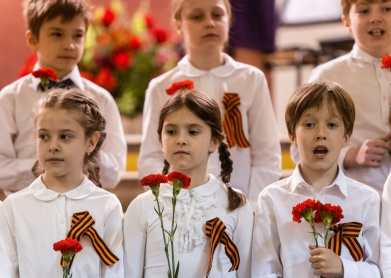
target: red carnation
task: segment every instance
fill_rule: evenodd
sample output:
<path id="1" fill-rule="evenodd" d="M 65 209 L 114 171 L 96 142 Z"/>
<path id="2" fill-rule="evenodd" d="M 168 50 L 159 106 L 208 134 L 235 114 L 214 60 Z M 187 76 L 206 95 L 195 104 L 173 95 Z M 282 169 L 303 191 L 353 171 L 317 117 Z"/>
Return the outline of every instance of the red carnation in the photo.
<path id="1" fill-rule="evenodd" d="M 124 51 L 120 51 L 116 53 L 115 53 L 113 57 L 113 61 L 116 67 L 123 69 L 124 68 L 128 67 L 130 63 L 131 57 L 130 58 L 130 53 Z"/>
<path id="2" fill-rule="evenodd" d="M 168 34 L 166 30 L 164 29 L 158 28 L 154 30 L 153 33 L 156 39 L 157 43 L 161 44 L 162 43 L 166 42 L 168 38 Z"/>
<path id="3" fill-rule="evenodd" d="M 166 183 L 168 182 L 168 180 L 166 176 L 161 174 L 152 174 L 147 176 L 146 176 L 140 180 L 141 184 L 144 186 L 149 186 L 153 184 L 157 184 Z"/>
<path id="4" fill-rule="evenodd" d="M 149 14 L 145 14 L 144 17 L 145 23 L 147 27 L 147 29 L 151 29 L 154 25 L 154 21 L 153 17 Z"/>
<path id="5" fill-rule="evenodd" d="M 54 81 L 58 80 L 57 79 L 56 73 L 51 69 L 49 68 L 42 68 L 32 72 L 32 75 L 37 78 L 49 78 Z"/>
<path id="6" fill-rule="evenodd" d="M 108 67 L 104 67 L 96 77 L 94 81 L 95 83 L 109 91 L 114 90 L 117 85 L 117 81 L 116 79 L 111 72 L 111 71 Z"/>
<path id="7" fill-rule="evenodd" d="M 327 203 L 319 207 L 315 214 L 315 221 L 324 223 L 327 229 L 329 228 L 331 224 L 335 224 L 339 222 L 340 220 L 344 218 L 342 209 L 340 206 L 332 205 L 329 203 Z"/>
<path id="8" fill-rule="evenodd" d="M 104 14 L 102 18 L 102 23 L 105 27 L 109 27 L 111 25 L 115 18 L 115 14 L 109 9 L 105 9 L 105 10 Z"/>
<path id="9" fill-rule="evenodd" d="M 134 36 L 134 38 L 133 36 L 130 40 L 130 48 L 134 50 L 135 50 L 139 49 L 141 45 L 141 41 L 139 37 Z"/>
<path id="10" fill-rule="evenodd" d="M 173 171 L 175 172 L 171 172 L 167 177 L 169 181 L 176 182 L 174 181 L 180 182 L 182 186 L 180 187 L 186 189 L 190 186 L 191 178 L 179 172 Z"/>
<path id="11" fill-rule="evenodd" d="M 320 202 L 315 200 L 309 199 L 307 199 L 307 200 L 297 205 L 292 209 L 293 221 L 300 223 L 301 223 L 301 218 L 303 217 L 306 221 L 311 223 L 312 220 L 313 222 L 314 217 L 313 213 L 318 209 L 321 204 Z"/>
<path id="12" fill-rule="evenodd" d="M 387 55 L 387 56 L 382 57 L 382 67 L 380 68 L 387 69 L 391 69 L 391 55 Z"/>
<path id="13" fill-rule="evenodd" d="M 179 90 L 191 90 L 194 88 L 194 84 L 193 81 L 189 80 L 183 80 L 185 81 L 181 81 L 173 83 L 170 88 L 166 89 L 166 93 L 169 95 L 173 95 L 174 94 Z"/>
<path id="14" fill-rule="evenodd" d="M 57 242 L 53 244 L 53 247 L 54 251 L 59 251 L 63 254 L 65 254 L 69 252 L 71 252 L 74 254 L 75 254 L 79 252 L 83 249 L 81 244 L 78 241 L 67 237 L 63 240 Z"/>

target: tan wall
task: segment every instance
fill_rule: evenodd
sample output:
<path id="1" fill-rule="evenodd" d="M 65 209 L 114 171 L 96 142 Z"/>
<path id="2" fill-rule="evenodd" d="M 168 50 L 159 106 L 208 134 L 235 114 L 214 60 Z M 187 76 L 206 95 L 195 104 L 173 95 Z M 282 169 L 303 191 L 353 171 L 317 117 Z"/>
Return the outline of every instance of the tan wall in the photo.
<path id="1" fill-rule="evenodd" d="M 19 70 L 25 61 L 26 57 L 30 51 L 25 42 L 24 35 L 26 29 L 22 14 L 22 0 L 1 0 L 0 3 L 0 88 L 1 88 L 17 79 Z M 150 0 L 150 9 L 155 18 L 157 25 L 168 28 L 171 27 L 169 18 L 170 14 L 169 5 L 170 0 Z M 123 2 L 128 8 L 130 12 L 134 11 L 138 6 L 141 0 L 123 0 Z M 95 5 L 108 5 L 111 0 L 89 0 Z"/>

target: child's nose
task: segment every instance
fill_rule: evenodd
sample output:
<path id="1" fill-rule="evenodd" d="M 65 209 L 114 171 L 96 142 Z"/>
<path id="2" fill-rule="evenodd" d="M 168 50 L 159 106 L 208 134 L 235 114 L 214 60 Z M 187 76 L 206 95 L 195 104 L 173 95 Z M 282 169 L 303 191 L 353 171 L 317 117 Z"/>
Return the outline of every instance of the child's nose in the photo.
<path id="1" fill-rule="evenodd" d="M 371 14 L 370 17 L 370 22 L 377 22 L 382 21 L 382 16 L 381 12 L 375 9 L 374 9 Z"/>
<path id="2" fill-rule="evenodd" d="M 185 135 L 180 133 L 177 138 L 177 145 L 186 145 L 186 140 Z"/>
<path id="3" fill-rule="evenodd" d="M 215 25 L 215 23 L 212 17 L 211 16 L 207 16 L 205 22 L 205 27 L 208 28 L 213 28 Z"/>
<path id="4" fill-rule="evenodd" d="M 72 38 L 68 38 L 68 40 L 67 38 L 64 44 L 64 49 L 67 50 L 73 50 L 75 48 L 75 44 Z"/>
<path id="5" fill-rule="evenodd" d="M 57 142 L 57 140 L 51 140 L 49 144 L 49 151 L 53 153 L 56 152 L 60 151 L 59 150 L 59 146 Z"/>

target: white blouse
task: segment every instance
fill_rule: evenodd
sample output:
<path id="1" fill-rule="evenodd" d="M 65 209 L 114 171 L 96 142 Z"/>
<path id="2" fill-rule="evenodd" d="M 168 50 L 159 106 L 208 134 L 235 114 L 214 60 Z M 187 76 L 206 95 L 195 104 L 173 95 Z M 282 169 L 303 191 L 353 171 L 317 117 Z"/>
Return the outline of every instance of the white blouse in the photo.
<path id="1" fill-rule="evenodd" d="M 108 267 L 100 259 L 94 249 L 90 239 L 86 236 L 82 236 L 80 240 L 84 250 L 76 254 L 71 269 L 74 277 L 123 277 L 123 267 L 122 228 L 123 214 L 120 202 L 115 195 L 97 187 L 85 177 L 78 187 L 65 193 L 58 193 L 47 188 L 39 176 L 29 187 L 16 193 L 9 195 L 4 201 L 0 215 L 0 277 L 5 278 L 27 277 L 31 278 L 54 277 L 61 277 L 62 271 L 60 264 L 61 253 L 53 250 L 53 244 L 65 238 L 70 228 L 73 213 L 85 211 L 89 211 L 95 222 L 93 226 L 108 247 L 120 260 L 112 266 Z"/>
<path id="2" fill-rule="evenodd" d="M 240 256 L 240 265 L 238 271 L 227 272 L 231 266 L 230 260 L 225 253 L 223 244 L 219 243 L 214 254 L 210 277 L 250 277 L 250 260 L 253 217 L 252 211 L 248 202 L 243 206 L 231 212 L 227 212 L 227 190 L 222 183 L 211 174 L 209 181 L 205 184 L 189 190 L 182 189 L 178 196 L 175 214 L 175 221 L 178 226 L 175 236 L 174 244 L 175 248 L 175 262 L 180 261 L 179 277 L 199 278 L 205 277 L 210 256 L 209 252 L 210 240 L 205 234 L 205 222 L 216 217 L 220 218 L 226 226 L 226 232 L 238 248 Z M 146 277 L 150 278 L 165 277 L 168 270 L 160 222 L 154 208 L 157 208 L 155 196 L 149 191 L 138 196 L 129 206 L 125 214 L 124 227 L 125 277 Z M 170 231 L 172 218 L 172 186 L 168 184 L 161 184 L 159 200 L 164 210 L 163 216 L 165 229 Z"/>

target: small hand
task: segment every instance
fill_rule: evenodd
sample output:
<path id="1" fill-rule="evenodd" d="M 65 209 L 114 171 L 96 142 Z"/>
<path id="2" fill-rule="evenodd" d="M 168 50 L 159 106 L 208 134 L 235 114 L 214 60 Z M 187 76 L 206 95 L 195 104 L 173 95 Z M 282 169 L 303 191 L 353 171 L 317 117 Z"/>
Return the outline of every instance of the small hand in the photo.
<path id="1" fill-rule="evenodd" d="M 316 248 L 313 244 L 309 246 L 310 252 L 309 262 L 311 263 L 311 266 L 314 270 L 314 275 L 322 276 L 327 277 L 344 277 L 344 271 L 343 264 L 341 258 L 330 249 L 324 247 L 320 247 Z"/>

